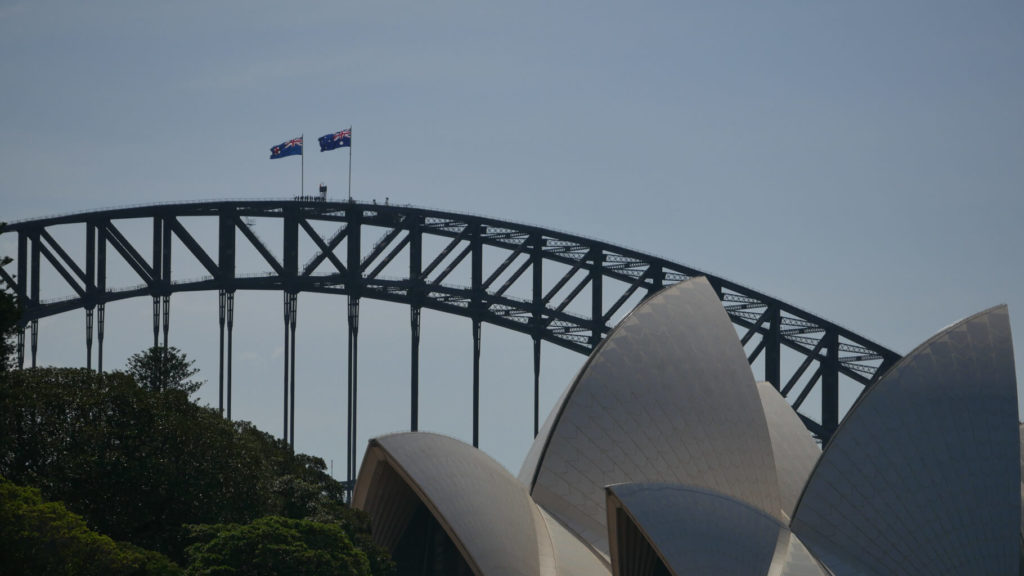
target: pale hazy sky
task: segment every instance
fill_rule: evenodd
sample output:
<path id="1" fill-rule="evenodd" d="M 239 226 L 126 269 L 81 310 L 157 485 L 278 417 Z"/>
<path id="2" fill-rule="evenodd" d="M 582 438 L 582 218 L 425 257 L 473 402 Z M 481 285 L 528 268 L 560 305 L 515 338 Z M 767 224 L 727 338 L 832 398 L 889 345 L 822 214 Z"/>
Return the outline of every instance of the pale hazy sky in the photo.
<path id="1" fill-rule="evenodd" d="M 0 0 L 0 218 L 7 221 L 132 204 L 226 198 L 285 198 L 299 192 L 299 158 L 268 161 L 269 147 L 304 133 L 306 191 L 325 180 L 333 198 L 344 197 L 347 154 L 316 152 L 316 136 L 353 125 L 353 196 L 481 214 L 559 229 L 660 255 L 781 298 L 904 354 L 949 323 L 998 303 L 1008 303 L 1018 340 L 1024 339 L 1024 91 L 1024 5 L 1019 2 L 506 2 L 96 2 Z M 299 301 L 298 448 L 344 465 L 344 301 L 302 294 Z M 408 311 L 402 307 L 366 302 L 361 327 L 360 440 L 408 426 Z M 530 442 L 532 394 L 529 339 L 485 326 L 482 447 L 515 472 Z M 240 293 L 237 300 L 235 414 L 279 435 L 282 337 L 280 294 Z M 421 426 L 469 440 L 470 332 L 468 320 L 424 312 Z M 202 401 L 214 402 L 217 374 L 217 303 L 213 293 L 174 296 L 170 340 L 195 358 L 211 386 Z M 151 343 L 149 298 L 108 305 L 107 368 Z M 60 365 L 84 364 L 84 314 L 78 312 L 43 321 L 39 362 Z M 582 363 L 583 357 L 545 346 L 544 405 L 546 411 Z M 10 237 L 2 237 L 0 249 L 11 254 Z"/>

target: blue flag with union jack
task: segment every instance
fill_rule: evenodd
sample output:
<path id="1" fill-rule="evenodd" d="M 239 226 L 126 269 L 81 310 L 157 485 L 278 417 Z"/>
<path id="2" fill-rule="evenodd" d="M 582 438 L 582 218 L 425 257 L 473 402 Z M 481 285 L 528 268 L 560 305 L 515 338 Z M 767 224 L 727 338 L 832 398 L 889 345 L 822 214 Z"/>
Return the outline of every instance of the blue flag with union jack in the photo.
<path id="1" fill-rule="evenodd" d="M 351 129 L 346 129 L 340 131 L 322 136 L 318 139 L 320 146 L 321 152 L 332 150 L 342 147 L 351 147 Z"/>
<path id="2" fill-rule="evenodd" d="M 302 155 L 303 151 L 303 137 L 295 138 L 271 148 L 271 154 L 270 159 L 275 159 L 295 155 Z"/>

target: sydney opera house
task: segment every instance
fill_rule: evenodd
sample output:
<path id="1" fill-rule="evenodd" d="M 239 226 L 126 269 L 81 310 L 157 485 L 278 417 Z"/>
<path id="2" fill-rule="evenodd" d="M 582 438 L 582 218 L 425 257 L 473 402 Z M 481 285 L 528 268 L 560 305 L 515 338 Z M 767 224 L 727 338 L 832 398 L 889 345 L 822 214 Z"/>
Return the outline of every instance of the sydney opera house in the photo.
<path id="1" fill-rule="evenodd" d="M 996 307 L 949 326 L 911 352 L 861 395 L 827 445 L 821 449 L 773 385 L 756 382 L 734 329 L 715 292 L 705 280 L 697 278 L 663 289 L 633 310 L 596 349 L 551 412 L 516 477 L 483 452 L 457 440 L 430 433 L 395 434 L 370 440 L 352 501 L 370 514 L 376 540 L 391 551 L 401 574 L 620 575 L 1017 575 L 1021 567 L 1021 437 L 1011 337 L 1006 307 Z"/>

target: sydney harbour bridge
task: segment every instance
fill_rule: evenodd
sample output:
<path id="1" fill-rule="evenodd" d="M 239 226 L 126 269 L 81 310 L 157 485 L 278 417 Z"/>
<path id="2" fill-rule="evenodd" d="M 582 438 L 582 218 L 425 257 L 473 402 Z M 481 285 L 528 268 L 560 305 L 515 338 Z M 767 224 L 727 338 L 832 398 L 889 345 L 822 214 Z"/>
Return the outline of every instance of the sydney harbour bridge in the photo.
<path id="1" fill-rule="evenodd" d="M 800 414 L 809 431 L 825 442 L 837 428 L 841 417 L 839 390 L 841 380 L 868 387 L 901 356 L 869 340 L 787 303 L 710 274 L 648 254 L 572 234 L 486 217 L 404 206 L 328 201 L 322 197 L 304 197 L 288 200 L 224 201 L 160 204 L 78 213 L 9 223 L 1 233 L 18 239 L 13 265 L 0 269 L 0 277 L 16 294 L 23 307 L 17 345 L 19 365 L 36 365 L 40 318 L 81 310 L 85 313 L 87 367 L 92 368 L 94 338 L 97 370 L 102 371 L 106 303 L 137 297 L 152 297 L 153 345 L 167 344 L 172 294 L 187 291 L 218 291 L 220 336 L 219 409 L 230 419 L 232 400 L 232 337 L 235 293 L 239 290 L 281 291 L 284 326 L 283 438 L 294 443 L 295 409 L 295 333 L 299 292 L 347 296 L 348 481 L 354 480 L 357 465 L 358 345 L 360 300 L 366 298 L 408 305 L 410 312 L 410 430 L 418 430 L 420 319 L 424 308 L 471 319 L 473 337 L 473 445 L 478 446 L 481 325 L 487 323 L 529 336 L 533 341 L 534 435 L 539 427 L 539 395 L 542 341 L 588 355 L 612 328 L 614 318 L 665 285 L 704 275 L 716 290 L 741 339 L 756 377 L 771 382 Z M 241 249 L 258 254 L 263 272 L 240 274 L 237 255 Z M 181 279 L 173 273 L 175 258 L 197 261 L 205 274 Z M 272 242 L 258 236 L 255 223 L 270 220 L 276 231 Z M 123 231 L 145 229 L 145 243 Z M 820 400 L 820 406 L 804 407 L 809 395 Z M 131 271 L 126 274 L 107 274 L 116 265 Z M 64 295 L 43 299 L 42 293 Z"/>

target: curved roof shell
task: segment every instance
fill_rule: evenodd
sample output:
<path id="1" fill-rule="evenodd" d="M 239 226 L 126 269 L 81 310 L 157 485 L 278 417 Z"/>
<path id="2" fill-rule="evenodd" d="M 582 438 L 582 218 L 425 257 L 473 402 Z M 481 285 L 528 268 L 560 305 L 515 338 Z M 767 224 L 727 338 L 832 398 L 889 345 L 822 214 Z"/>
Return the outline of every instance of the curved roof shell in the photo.
<path id="1" fill-rule="evenodd" d="M 696 278 L 666 288 L 643 302 L 610 333 L 586 364 L 546 425 L 548 435 L 539 436 L 520 475 L 529 485 L 533 499 L 596 549 L 608 553 L 604 487 L 612 484 L 638 482 L 669 482 L 713 489 L 781 517 L 778 485 L 766 421 L 752 373 L 735 331 L 712 286 L 703 278 Z"/>
<path id="2" fill-rule="evenodd" d="M 1022 472 L 1022 479 L 1020 488 L 1021 490 L 1022 511 L 1021 520 L 1022 548 L 1022 562 L 1024 562 L 1024 423 L 1021 423 L 1019 429 L 1020 453 L 1020 465 Z"/>
<path id="3" fill-rule="evenodd" d="M 611 567 L 605 559 L 552 517 L 542 508 L 538 507 L 545 523 L 554 553 L 554 567 L 558 576 L 598 576 L 605 575 L 610 576 L 612 572 Z"/>
<path id="4" fill-rule="evenodd" d="M 423 503 L 451 540 L 473 572 L 479 576 L 498 574 L 531 576 L 556 574 L 555 555 L 545 521 L 522 485 L 503 467 L 483 452 L 455 439 L 431 433 L 416 432 L 391 435 L 371 440 L 362 465 L 353 497 L 354 506 L 369 513 L 374 523 L 374 538 L 380 544 L 391 549 L 397 544 L 410 521 L 415 505 Z"/>
<path id="5" fill-rule="evenodd" d="M 787 528 L 774 517 L 727 496 L 715 492 L 677 485 L 663 484 L 626 484 L 607 487 L 607 509 L 612 561 L 618 576 L 628 576 L 656 573 L 655 562 L 659 561 L 674 576 L 733 574 L 756 576 L 825 576 L 825 572 Z"/>
<path id="6" fill-rule="evenodd" d="M 1017 395 L 1009 322 L 1005 305 L 974 315 L 940 332 L 898 363 L 857 401 L 827 446 L 807 484 L 791 523 L 794 533 L 838 576 L 850 574 L 1017 574 L 1021 505 Z"/>
<path id="7" fill-rule="evenodd" d="M 768 428 L 779 485 L 782 510 L 787 521 L 792 515 L 803 489 L 821 454 L 821 450 L 797 414 L 770 382 L 758 382 L 757 386 Z"/>

